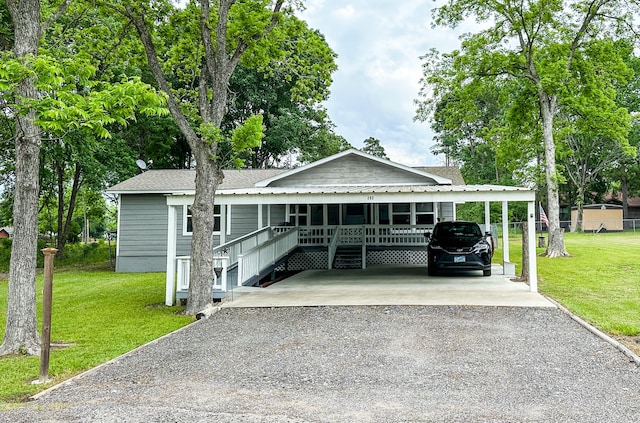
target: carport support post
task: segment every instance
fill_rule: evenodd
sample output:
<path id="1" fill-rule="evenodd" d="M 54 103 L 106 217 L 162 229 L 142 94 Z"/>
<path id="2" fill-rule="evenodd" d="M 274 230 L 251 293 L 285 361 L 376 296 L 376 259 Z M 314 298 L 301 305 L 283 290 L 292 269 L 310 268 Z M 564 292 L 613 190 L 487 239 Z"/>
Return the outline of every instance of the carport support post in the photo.
<path id="1" fill-rule="evenodd" d="M 528 227 L 531 228 L 528 232 L 528 238 L 527 242 L 529 254 L 529 283 L 531 292 L 537 292 L 537 274 L 536 259 L 535 228 L 535 201 L 528 201 Z"/>
<path id="2" fill-rule="evenodd" d="M 491 222 L 490 209 L 490 203 L 489 201 L 485 201 L 485 232 L 491 232 L 491 228 L 490 224 Z"/>
<path id="3" fill-rule="evenodd" d="M 166 280 L 165 297 L 165 305 L 170 306 L 174 305 L 175 297 L 176 258 L 177 254 L 177 248 L 176 246 L 177 238 L 176 234 L 177 228 L 176 207 L 172 205 L 168 205 L 168 209 L 167 244 Z"/>
<path id="4" fill-rule="evenodd" d="M 509 240 L 509 236 L 508 207 L 508 202 L 503 200 L 502 205 L 502 231 L 503 253 L 503 262 L 510 262 Z"/>

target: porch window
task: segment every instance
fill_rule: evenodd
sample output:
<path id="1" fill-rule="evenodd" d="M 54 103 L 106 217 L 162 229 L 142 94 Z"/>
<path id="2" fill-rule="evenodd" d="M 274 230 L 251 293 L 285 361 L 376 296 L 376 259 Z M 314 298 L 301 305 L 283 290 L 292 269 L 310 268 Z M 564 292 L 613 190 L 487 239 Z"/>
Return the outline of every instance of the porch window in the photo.
<path id="1" fill-rule="evenodd" d="M 193 231 L 192 216 L 191 206 L 184 206 L 183 213 L 183 235 L 192 235 Z M 214 234 L 220 234 L 221 216 L 221 205 L 214 205 Z"/>
<path id="2" fill-rule="evenodd" d="M 338 204 L 328 204 L 327 207 L 327 224 L 330 225 L 340 225 L 340 205 Z"/>
<path id="3" fill-rule="evenodd" d="M 300 205 L 290 205 L 289 216 L 289 222 L 294 226 L 308 226 L 308 205 L 304 204 Z"/>
<path id="4" fill-rule="evenodd" d="M 434 210 L 433 203 L 416 203 L 416 225 L 429 225 L 434 224 L 435 220 Z"/>
<path id="5" fill-rule="evenodd" d="M 386 225 L 390 223 L 389 210 L 389 204 L 379 204 L 378 206 L 379 220 L 379 224 L 384 225 Z"/>
<path id="6" fill-rule="evenodd" d="M 397 203 L 392 205 L 392 224 L 397 225 L 411 225 L 411 208 L 410 203 Z"/>
<path id="7" fill-rule="evenodd" d="M 320 226 L 324 224 L 324 206 L 320 204 L 316 205 L 311 205 L 309 206 L 311 214 L 311 225 L 314 226 Z"/>

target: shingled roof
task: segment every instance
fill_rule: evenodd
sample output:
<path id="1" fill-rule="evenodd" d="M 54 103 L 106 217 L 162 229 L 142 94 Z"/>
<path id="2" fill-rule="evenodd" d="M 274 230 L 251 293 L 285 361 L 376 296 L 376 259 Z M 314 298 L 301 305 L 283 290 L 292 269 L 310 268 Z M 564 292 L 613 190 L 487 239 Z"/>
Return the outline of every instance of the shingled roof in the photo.
<path id="1" fill-rule="evenodd" d="M 114 193 L 192 193 L 195 189 L 195 170 L 165 169 L 158 169 L 147 171 L 113 186 L 108 191 Z M 225 177 L 223 183 L 219 186 L 218 190 L 228 190 L 253 188 L 257 182 L 276 176 L 290 169 L 244 169 L 242 170 L 224 170 Z M 450 179 L 453 185 L 465 185 L 459 169 L 452 167 L 420 167 L 416 169 L 439 176 Z"/>
<path id="2" fill-rule="evenodd" d="M 465 182 L 459 168 L 450 166 L 440 166 L 438 167 L 415 167 L 415 169 L 442 177 L 446 178 L 452 181 L 452 185 L 465 185 Z"/>

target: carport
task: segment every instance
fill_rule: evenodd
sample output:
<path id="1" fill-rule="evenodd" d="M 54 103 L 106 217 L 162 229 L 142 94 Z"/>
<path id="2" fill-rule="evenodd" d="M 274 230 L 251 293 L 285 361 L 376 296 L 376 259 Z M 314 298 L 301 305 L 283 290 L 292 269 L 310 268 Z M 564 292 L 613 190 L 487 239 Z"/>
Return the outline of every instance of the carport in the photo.
<path id="1" fill-rule="evenodd" d="M 484 306 L 529 307 L 556 307 L 538 292 L 532 292 L 527 284 L 520 282 L 514 282 L 504 275 L 500 265 L 495 265 L 491 277 L 483 277 L 481 271 L 454 272 L 437 276 L 427 276 L 426 267 L 419 265 L 377 265 L 366 269 L 334 270 L 311 270 L 305 271 L 264 288 L 256 287 L 238 287 L 228 293 L 223 307 L 271 307 L 316 306 L 409 305 L 461 305 Z"/>

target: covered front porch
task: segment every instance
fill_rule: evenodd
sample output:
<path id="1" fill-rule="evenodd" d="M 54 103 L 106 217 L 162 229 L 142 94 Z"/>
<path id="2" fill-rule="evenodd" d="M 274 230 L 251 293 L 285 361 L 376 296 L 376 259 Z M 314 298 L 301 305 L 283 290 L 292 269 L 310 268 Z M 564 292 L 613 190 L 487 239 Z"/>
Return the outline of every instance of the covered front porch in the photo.
<path id="1" fill-rule="evenodd" d="M 426 271 L 426 257 L 421 260 L 420 255 L 425 254 L 426 244 L 425 232 L 432 229 L 434 221 L 441 218 L 438 211 L 442 209 L 440 201 L 425 201 L 441 199 L 453 204 L 464 197 L 467 201 L 482 196 L 500 200 L 502 207 L 502 235 L 498 240 L 502 252 L 501 265 L 495 272 L 505 275 L 514 275 L 516 266 L 511 262 L 508 241 L 508 201 L 526 201 L 528 205 L 528 224 L 533 228 L 535 216 L 533 194 L 530 190 L 501 188 L 501 190 L 478 191 L 451 191 L 419 195 L 420 202 L 415 201 L 416 192 L 408 193 L 363 207 L 363 203 L 338 203 L 338 210 L 361 210 L 364 222 L 374 222 L 378 224 L 363 224 L 313 225 L 313 208 L 323 210 L 321 223 L 327 223 L 332 204 L 320 204 L 321 197 L 316 195 L 303 196 L 297 192 L 294 204 L 291 197 L 284 207 L 276 202 L 275 207 L 289 211 L 281 225 L 263 227 L 258 230 L 220 245 L 213 250 L 216 272 L 212 277 L 212 296 L 228 297 L 226 293 L 239 287 L 254 285 L 257 281 L 271 273 L 279 266 L 286 266 L 293 254 L 305 254 L 306 263 L 313 262 L 305 269 L 332 270 L 335 265 L 336 256 L 341 246 L 355 247 L 356 254 L 360 259 L 358 269 L 366 269 L 372 265 L 420 265 Z M 166 304 L 174 304 L 176 299 L 186 298 L 189 284 L 190 256 L 177 256 L 175 247 L 169 239 L 167 263 Z M 380 224 L 380 204 L 389 205 L 381 209 L 394 210 L 394 204 L 401 204 L 403 209 L 409 210 L 406 219 L 412 223 L 416 223 L 418 210 L 431 210 L 426 224 L 394 224 L 393 215 L 388 222 Z M 169 196 L 166 201 L 169 206 L 169 234 L 176 232 L 176 210 L 189 199 L 184 196 L 174 197 Z M 268 197 L 256 196 L 258 215 L 271 216 L 271 201 L 277 202 L 278 196 Z M 530 280 L 526 290 L 537 293 L 536 255 L 529 254 Z M 234 201 L 237 197 L 222 195 L 217 198 L 217 204 L 222 204 L 223 213 L 233 213 Z M 485 201 L 485 219 L 484 226 L 487 230 L 498 225 L 490 221 L 490 201 Z M 535 233 L 530 231 L 527 244 L 531 251 L 535 251 Z M 348 211 L 337 216 L 349 216 Z M 228 216 L 223 217 L 223 222 L 229 221 Z M 348 207 L 353 204 L 359 207 Z M 455 214 L 449 218 L 455 219 Z"/>

